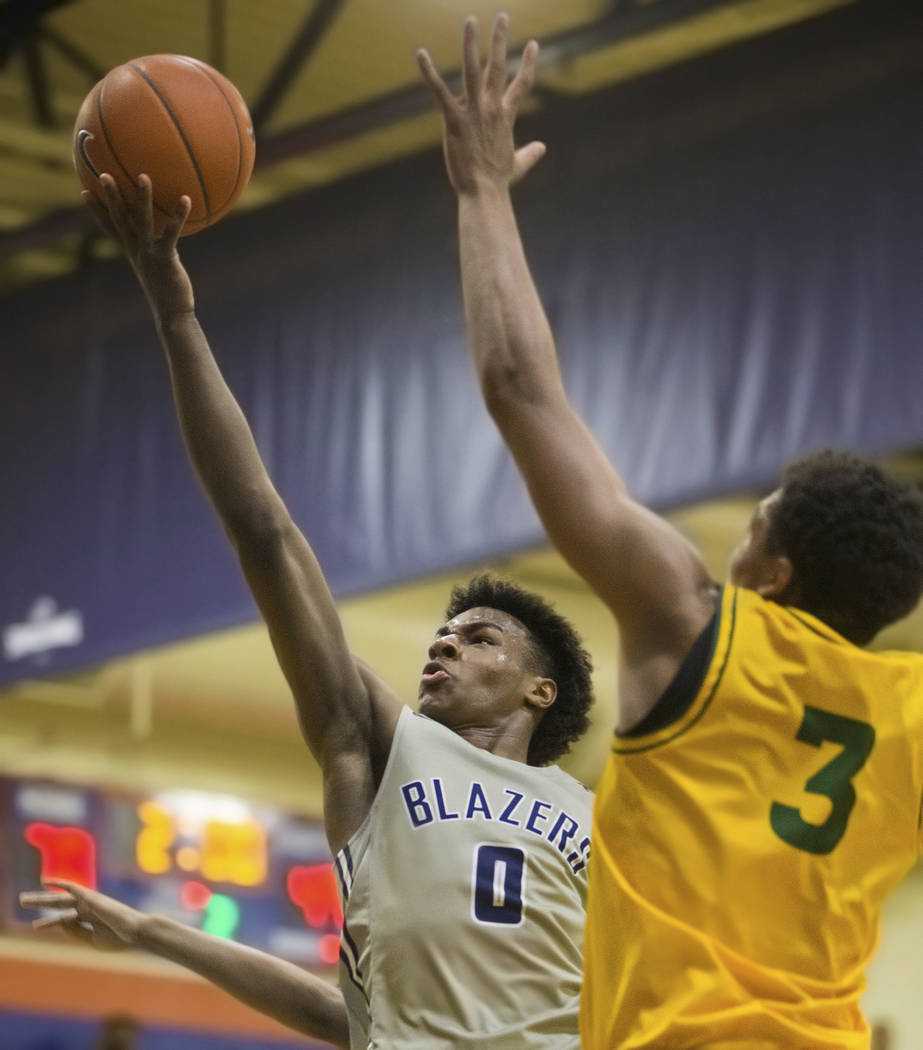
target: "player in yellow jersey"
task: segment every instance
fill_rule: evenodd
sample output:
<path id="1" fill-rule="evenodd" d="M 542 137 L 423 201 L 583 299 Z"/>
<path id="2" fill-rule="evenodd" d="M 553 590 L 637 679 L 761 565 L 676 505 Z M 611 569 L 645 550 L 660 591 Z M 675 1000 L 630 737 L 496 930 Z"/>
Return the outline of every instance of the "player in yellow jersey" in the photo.
<path id="1" fill-rule="evenodd" d="M 454 98 L 423 51 L 419 65 L 444 118 L 446 164 L 458 199 L 462 278 L 472 350 L 486 403 L 518 464 L 552 542 L 610 607 L 618 623 L 622 658 L 618 729 L 596 802 L 580 1030 L 586 1050 L 865 1050 L 870 1037 L 859 1008 L 864 968 L 875 947 L 881 903 L 919 856 L 923 786 L 923 657 L 906 654 L 871 654 L 862 648 L 881 628 L 912 610 L 923 588 L 923 505 L 918 495 L 867 463 L 845 455 L 821 454 L 790 468 L 779 489 L 757 507 L 723 589 L 711 579 L 698 553 L 670 525 L 635 501 L 566 399 L 553 340 L 526 263 L 508 190 L 542 155 L 541 143 L 514 148 L 513 121 L 534 74 L 538 46 L 527 45 L 518 74 L 506 83 L 506 17 L 496 21 L 487 66 L 480 70 L 475 21 L 464 24 L 463 97 Z"/>

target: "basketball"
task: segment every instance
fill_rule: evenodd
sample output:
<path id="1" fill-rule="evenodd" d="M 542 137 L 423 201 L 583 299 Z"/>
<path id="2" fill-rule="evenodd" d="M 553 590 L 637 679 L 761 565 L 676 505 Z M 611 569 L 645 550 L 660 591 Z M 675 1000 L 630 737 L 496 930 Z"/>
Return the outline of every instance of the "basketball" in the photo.
<path id="1" fill-rule="evenodd" d="M 237 201 L 252 173 L 255 151 L 252 123 L 246 104 L 234 85 L 218 71 L 195 58 L 166 54 L 136 58 L 113 69 L 93 87 L 82 104 L 75 123 L 73 142 L 74 165 L 82 185 L 103 202 L 98 176 L 106 171 L 113 176 L 123 194 L 136 185 L 138 176 L 144 172 L 152 178 L 155 231 L 160 233 L 184 194 L 189 196 L 193 205 L 180 235 L 190 235 L 221 219 Z"/>

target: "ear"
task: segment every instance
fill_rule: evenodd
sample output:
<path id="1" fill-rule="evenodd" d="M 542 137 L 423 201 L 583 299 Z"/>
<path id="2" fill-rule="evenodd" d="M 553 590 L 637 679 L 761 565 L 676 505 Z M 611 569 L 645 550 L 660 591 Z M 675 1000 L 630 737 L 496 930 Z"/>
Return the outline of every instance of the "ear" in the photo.
<path id="1" fill-rule="evenodd" d="M 789 588 L 793 581 L 794 573 L 791 561 L 784 555 L 777 555 L 769 558 L 763 580 L 754 588 L 762 597 L 772 600 L 778 600 Z"/>
<path id="2" fill-rule="evenodd" d="M 557 687 L 555 681 L 549 678 L 542 677 L 533 679 L 525 700 L 529 706 L 545 710 L 553 704 L 557 696 Z"/>

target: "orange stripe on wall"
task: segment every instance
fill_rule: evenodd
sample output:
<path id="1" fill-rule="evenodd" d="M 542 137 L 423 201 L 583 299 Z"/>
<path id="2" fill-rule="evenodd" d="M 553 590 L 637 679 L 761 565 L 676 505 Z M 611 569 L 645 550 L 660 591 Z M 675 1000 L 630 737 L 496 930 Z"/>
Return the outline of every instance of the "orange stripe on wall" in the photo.
<path id="1" fill-rule="evenodd" d="M 101 967 L 89 967 L 17 958 L 0 958 L 0 1008 L 38 1013 L 67 1014 L 90 1018 L 99 1018 L 111 1013 L 125 1013 L 137 1018 L 141 1024 L 184 1028 L 247 1037 L 296 1040 L 303 1037 L 240 1003 L 202 979 L 132 973 Z"/>

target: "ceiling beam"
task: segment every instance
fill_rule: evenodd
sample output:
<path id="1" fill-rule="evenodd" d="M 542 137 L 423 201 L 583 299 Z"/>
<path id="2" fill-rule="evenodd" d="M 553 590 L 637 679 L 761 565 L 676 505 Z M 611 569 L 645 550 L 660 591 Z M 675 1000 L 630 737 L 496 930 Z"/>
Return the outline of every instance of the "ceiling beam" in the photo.
<path id="1" fill-rule="evenodd" d="M 75 2 L 75 0 L 22 0 L 18 3 L 0 0 L 0 68 L 2 68 L 13 52 L 33 34 L 41 19 L 53 9 Z"/>
<path id="2" fill-rule="evenodd" d="M 759 93 L 762 110 L 787 110 L 792 106 L 808 106 L 865 83 L 876 82 L 923 68 L 920 35 L 899 16 L 892 24 L 878 28 L 877 34 L 863 39 L 861 49 L 847 42 L 823 63 L 825 75 L 818 74 L 808 99 L 803 78 L 791 86 L 786 70 L 764 70 L 759 83 L 742 85 L 742 94 Z M 430 97 L 424 86 L 413 85 L 258 141 L 257 167 L 263 169 L 430 110 Z M 650 30 L 676 18 L 681 10 L 686 18 L 727 4 L 727 0 L 662 0 L 657 5 L 619 10 L 588 26 L 579 27 L 543 41 L 544 61 L 565 61 Z M 0 261 L 22 251 L 45 246 L 59 238 L 91 228 L 92 218 L 80 207 L 60 209 L 23 228 L 0 236 Z M 864 1 L 849 5 L 853 10 L 851 21 L 862 20 Z M 447 77 L 450 85 L 459 83 L 458 72 Z M 894 8 L 911 12 L 913 5 L 894 4 Z M 511 54 L 511 65 L 519 59 Z"/>
<path id="3" fill-rule="evenodd" d="M 94 84 L 100 80 L 106 75 L 106 71 L 97 65 L 90 56 L 49 26 L 43 24 L 39 26 L 38 31 L 41 37 L 75 67 L 87 75 L 90 85 Z"/>
<path id="4" fill-rule="evenodd" d="M 56 123 L 45 65 L 40 45 L 40 36 L 33 31 L 24 39 L 22 47 L 35 121 L 44 128 L 55 128 Z"/>
<path id="5" fill-rule="evenodd" d="M 209 0 L 208 24 L 209 46 L 209 63 L 217 70 L 226 74 L 226 5 L 225 0 Z"/>
<path id="6" fill-rule="evenodd" d="M 344 0 L 318 0 L 305 19 L 297 35 L 271 75 L 260 97 L 253 106 L 251 112 L 254 130 L 258 136 L 271 118 L 288 90 L 292 82 L 319 45 L 328 29 L 344 5 Z"/>

